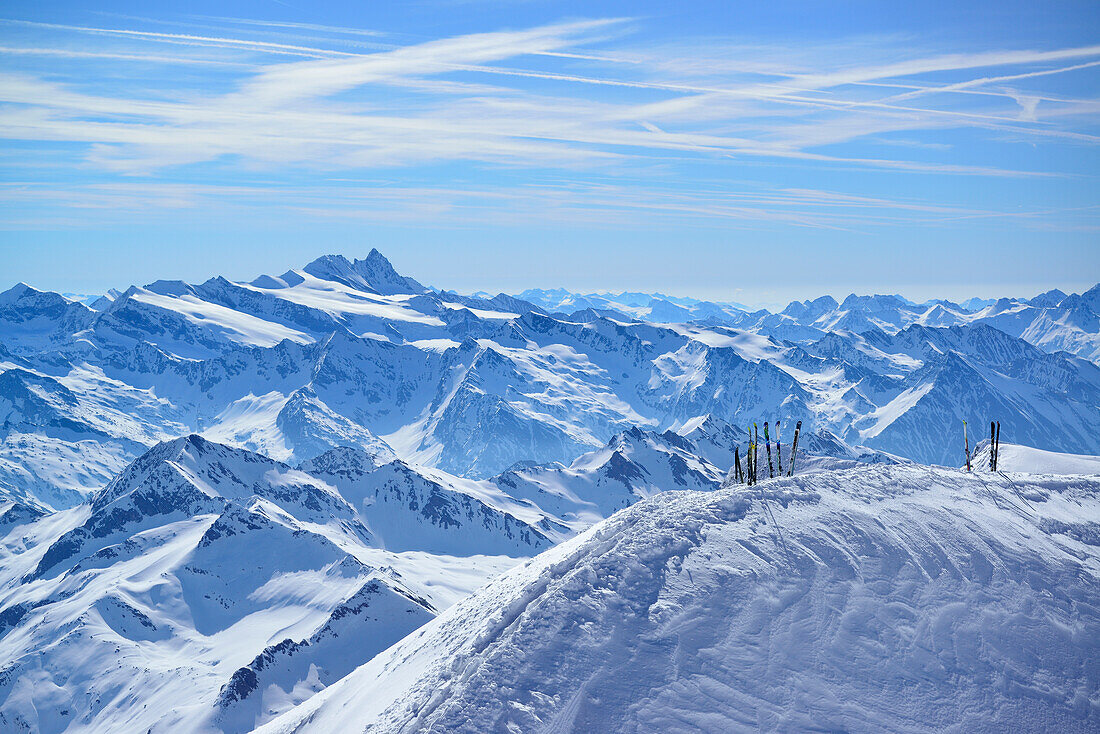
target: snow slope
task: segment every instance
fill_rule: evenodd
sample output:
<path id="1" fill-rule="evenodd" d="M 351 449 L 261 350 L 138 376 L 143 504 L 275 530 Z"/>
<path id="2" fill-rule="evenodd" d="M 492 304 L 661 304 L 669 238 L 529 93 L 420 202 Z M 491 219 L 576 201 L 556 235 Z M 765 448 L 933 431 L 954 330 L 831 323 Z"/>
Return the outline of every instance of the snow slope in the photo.
<path id="1" fill-rule="evenodd" d="M 1100 476 L 1100 456 L 1083 455 L 1052 452 L 1002 441 L 999 445 L 998 470 L 1002 472 L 1025 472 L 1039 474 L 1068 475 L 1085 475 Z M 975 449 L 971 466 L 980 471 L 987 469 L 989 465 L 989 443 L 986 439 Z"/>
<path id="2" fill-rule="evenodd" d="M 712 493 L 670 492 L 645 500 L 495 580 L 328 689 L 262 728 L 261 732 L 708 731 L 1096 731 L 1100 724 L 1100 479 L 1079 477 L 995 476 L 913 466 L 876 466 L 765 482 L 750 489 L 734 488 Z"/>

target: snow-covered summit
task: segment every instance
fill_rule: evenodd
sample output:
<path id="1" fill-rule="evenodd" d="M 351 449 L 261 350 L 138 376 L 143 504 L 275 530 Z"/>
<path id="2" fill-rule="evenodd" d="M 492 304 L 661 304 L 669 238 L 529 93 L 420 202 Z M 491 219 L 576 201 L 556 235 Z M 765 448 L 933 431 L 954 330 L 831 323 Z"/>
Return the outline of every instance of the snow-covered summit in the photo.
<path id="1" fill-rule="evenodd" d="M 1012 730 L 1090 732 L 1100 725 L 1100 708 L 1091 700 L 1100 682 L 1100 614 L 1092 603 L 1100 577 L 1100 554 L 1094 541 L 1100 517 L 1100 481 L 1093 479 L 1002 477 L 912 466 L 884 466 L 772 481 L 713 493 L 665 493 L 636 505 L 496 580 L 334 685 L 259 730 L 267 734 L 353 728 L 370 732 L 682 730 L 686 731 L 815 730 L 933 732 L 948 724 L 968 731 Z"/>
<path id="2" fill-rule="evenodd" d="M 388 260 L 376 249 L 372 249 L 365 259 L 349 260 L 339 255 L 325 255 L 311 262 L 303 268 L 304 272 L 324 280 L 333 280 L 358 289 L 383 295 L 427 293 L 428 289 L 413 279 L 399 275 Z"/>

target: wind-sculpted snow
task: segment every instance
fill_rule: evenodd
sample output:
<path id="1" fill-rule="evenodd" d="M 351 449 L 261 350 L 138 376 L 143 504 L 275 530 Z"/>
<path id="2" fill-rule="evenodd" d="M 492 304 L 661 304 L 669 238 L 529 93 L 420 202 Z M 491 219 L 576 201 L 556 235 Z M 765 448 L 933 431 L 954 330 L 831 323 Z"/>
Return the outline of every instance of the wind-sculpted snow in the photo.
<path id="1" fill-rule="evenodd" d="M 701 731 L 803 730 L 928 732 L 945 730 L 1091 732 L 1099 726 L 1100 655 L 1100 548 L 1082 527 L 1100 527 L 1100 479 L 985 475 L 915 466 L 883 466 L 782 479 L 709 493 L 670 492 L 646 500 L 507 573 L 334 685 L 262 728 L 262 732 Z"/>

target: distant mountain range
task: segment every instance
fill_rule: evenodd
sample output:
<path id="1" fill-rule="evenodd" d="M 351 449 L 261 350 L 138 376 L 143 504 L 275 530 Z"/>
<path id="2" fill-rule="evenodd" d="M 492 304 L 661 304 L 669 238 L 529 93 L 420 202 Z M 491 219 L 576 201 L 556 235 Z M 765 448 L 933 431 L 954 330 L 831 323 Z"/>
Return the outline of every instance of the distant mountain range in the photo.
<path id="1" fill-rule="evenodd" d="M 704 322 L 728 325 L 795 341 L 811 340 L 831 331 L 844 330 L 859 333 L 869 329 L 879 329 L 891 333 L 914 324 L 938 327 L 985 323 L 1026 340 L 1047 351 L 1066 351 L 1093 361 L 1100 359 L 1097 314 L 1100 309 L 1100 283 L 1082 295 L 1068 295 L 1054 288 L 1031 299 L 969 299 L 960 304 L 938 299 L 918 304 L 897 295 L 858 296 L 852 293 L 840 303 L 828 295 L 811 301 L 793 302 L 777 314 L 763 309 L 753 310 L 734 302 L 715 302 L 638 292 L 577 294 L 561 289 L 524 291 L 516 296 L 549 312 L 570 315 L 590 309 L 612 317 L 623 317 L 658 323 Z"/>
<path id="2" fill-rule="evenodd" d="M 21 284 L 0 295 L 0 487 L 57 510 L 78 504 L 152 444 L 192 433 L 288 462 L 307 461 L 334 447 L 349 446 L 462 477 L 485 480 L 521 462 L 568 464 L 632 426 L 663 433 L 709 416 L 740 428 L 779 420 L 788 438 L 796 419 L 811 433 L 828 430 L 843 442 L 922 462 L 958 464 L 960 421 L 1000 420 L 1006 438 L 1045 449 L 1100 454 L 1100 285 L 1078 296 L 1052 291 L 1028 301 L 1002 299 L 976 310 L 944 301 L 916 305 L 896 296 L 850 296 L 840 303 L 828 296 L 791 304 L 780 313 L 741 311 L 737 306 L 628 293 L 598 298 L 544 290 L 485 298 L 435 291 L 400 273 L 376 250 L 360 261 L 329 255 L 293 271 L 240 284 L 216 277 L 201 284 L 161 281 L 104 296 L 89 305 Z"/>
<path id="3" fill-rule="evenodd" d="M 19 284 L 0 298 L 0 730 L 248 731 L 265 721 L 277 726 L 390 645 L 482 613 L 485 597 L 436 623 L 431 621 L 493 577 L 540 553 L 555 554 L 582 535 L 585 550 L 600 548 L 592 525 L 668 490 L 718 491 L 757 428 L 773 437 L 772 452 L 760 447 L 760 478 L 791 468 L 794 425 L 802 421 L 795 474 L 811 475 L 799 503 L 835 491 L 834 478 L 875 474 L 913 489 L 918 479 L 952 476 L 912 462 L 962 465 L 962 420 L 980 462 L 987 422 L 997 420 L 1008 449 L 1005 461 L 1092 468 L 1096 462 L 1041 451 L 1100 454 L 1100 371 L 1096 353 L 1098 290 L 987 304 L 912 304 L 891 295 L 794 302 L 778 315 L 713 304 L 627 294 L 599 302 L 562 293 L 464 297 L 427 288 L 372 251 L 364 260 L 323 257 L 301 269 L 240 284 L 217 277 L 199 285 L 167 280 L 111 293 L 88 304 Z M 1058 513 L 1042 530 L 1087 538 L 1095 531 Z M 477 640 L 453 639 L 462 656 L 478 655 Z M 844 541 L 859 553 L 858 533 L 878 533 L 872 522 Z M 518 614 L 524 600 L 508 593 L 500 599 Z M 409 683 L 430 674 L 409 662 Z M 939 522 L 930 509 L 921 532 Z M 597 573 L 576 589 L 602 584 Z"/>

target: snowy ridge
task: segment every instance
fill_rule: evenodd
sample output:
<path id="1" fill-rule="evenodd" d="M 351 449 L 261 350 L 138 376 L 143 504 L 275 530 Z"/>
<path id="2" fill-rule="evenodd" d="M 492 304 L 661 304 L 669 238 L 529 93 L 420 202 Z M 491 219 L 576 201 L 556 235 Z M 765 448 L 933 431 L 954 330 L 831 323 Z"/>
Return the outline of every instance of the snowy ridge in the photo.
<path id="1" fill-rule="evenodd" d="M 247 665 L 237 670 L 219 692 L 215 705 L 218 710 L 213 721 L 223 731 L 251 731 L 255 726 L 307 699 L 313 694 L 348 674 L 363 661 L 382 651 L 434 617 L 436 613 L 431 604 L 392 582 L 372 577 L 354 594 L 334 609 L 320 629 L 307 639 L 296 642 L 288 638 L 267 648 Z"/>
<path id="2" fill-rule="evenodd" d="M 1100 476 L 1100 456 L 1090 456 L 1044 451 L 1030 447 L 1003 442 L 998 446 L 998 472 L 1026 472 L 1035 474 Z M 987 438 L 975 446 L 970 466 L 978 471 L 988 470 L 989 464 L 989 442 Z"/>
<path id="3" fill-rule="evenodd" d="M 817 474 L 710 493 L 666 493 L 647 500 L 504 575 L 309 701 L 260 729 L 264 732 L 330 731 L 348 725 L 374 732 L 631 730 L 636 727 L 687 730 L 802 729 L 936 731 L 948 723 L 969 731 L 1026 730 L 1093 731 L 1100 722 L 1095 661 L 1100 653 L 1100 619 L 1095 606 L 1072 601 L 1095 596 L 1100 570 L 1096 531 L 1100 526 L 1100 480 L 985 476 L 924 467 L 893 466 Z"/>

